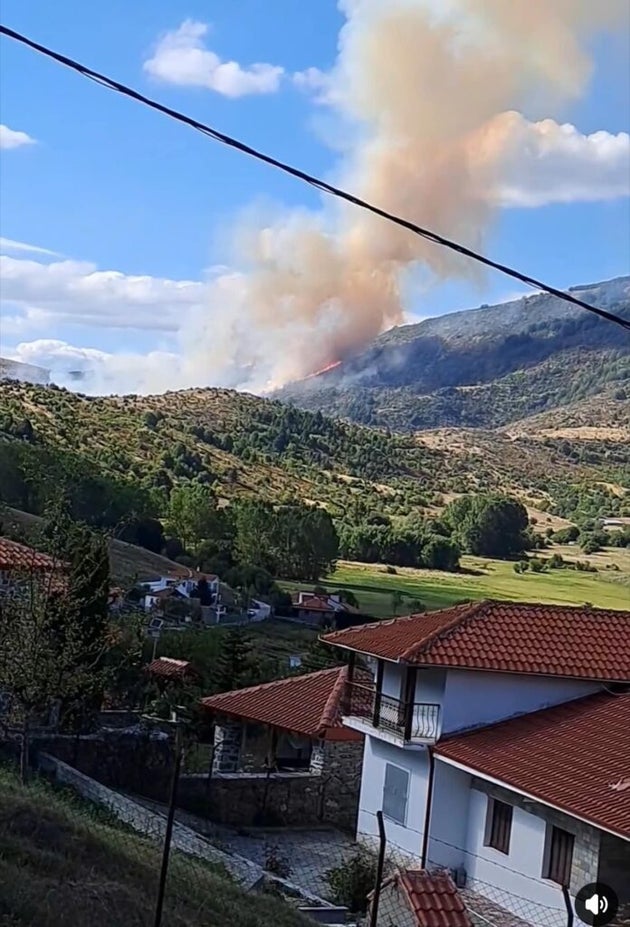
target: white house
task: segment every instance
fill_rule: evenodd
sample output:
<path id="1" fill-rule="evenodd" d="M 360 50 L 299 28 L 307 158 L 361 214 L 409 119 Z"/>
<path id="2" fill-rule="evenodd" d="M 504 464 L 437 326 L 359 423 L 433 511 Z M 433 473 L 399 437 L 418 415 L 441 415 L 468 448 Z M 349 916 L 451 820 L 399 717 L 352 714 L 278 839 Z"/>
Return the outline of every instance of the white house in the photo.
<path id="1" fill-rule="evenodd" d="M 630 612 L 556 606 L 485 602 L 356 627 L 323 636 L 324 641 L 349 651 L 349 671 L 343 723 L 366 735 L 357 834 L 365 842 L 376 841 L 378 810 L 384 813 L 389 852 L 415 868 L 445 867 L 453 871 L 457 883 L 474 897 L 489 899 L 531 923 L 566 924 L 562 885 L 566 883 L 572 896 L 587 882 L 605 881 L 630 902 L 630 822 Z M 355 682 L 352 675 L 357 655 L 372 668 L 373 684 Z"/>
<path id="2" fill-rule="evenodd" d="M 147 591 L 143 601 L 145 610 L 149 611 L 159 605 L 164 593 L 168 591 L 177 597 L 189 599 L 197 587 L 200 580 L 205 579 L 208 585 L 209 591 L 214 598 L 219 594 L 219 577 L 213 574 L 194 573 L 190 572 L 189 576 L 162 576 L 156 579 L 142 583 L 142 587 Z"/>

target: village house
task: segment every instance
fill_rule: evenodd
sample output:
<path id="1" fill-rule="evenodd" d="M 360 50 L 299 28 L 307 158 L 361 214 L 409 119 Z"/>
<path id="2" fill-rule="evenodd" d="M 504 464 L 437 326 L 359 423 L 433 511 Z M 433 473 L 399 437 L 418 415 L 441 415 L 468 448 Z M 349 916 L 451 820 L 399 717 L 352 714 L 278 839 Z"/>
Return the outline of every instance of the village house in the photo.
<path id="1" fill-rule="evenodd" d="M 145 592 L 143 600 L 145 610 L 149 611 L 159 606 L 164 599 L 170 597 L 185 599 L 190 599 L 198 589 L 200 581 L 205 580 L 208 594 L 211 600 L 204 604 L 211 605 L 215 603 L 220 590 L 219 577 L 213 574 L 194 573 L 188 570 L 188 575 L 169 575 L 146 581 L 142 583 L 142 588 Z"/>
<path id="2" fill-rule="evenodd" d="M 173 683 L 182 685 L 191 682 L 198 682 L 200 678 L 199 674 L 191 662 L 174 658 L 162 656 L 153 660 L 146 668 L 147 673 L 156 683 L 161 690 L 165 689 L 168 685 Z"/>
<path id="3" fill-rule="evenodd" d="M 0 594 L 10 592 L 18 585 L 35 577 L 42 579 L 48 578 L 54 583 L 58 583 L 61 578 L 65 565 L 47 554 L 39 552 L 28 546 L 4 537 L 0 537 Z"/>
<path id="4" fill-rule="evenodd" d="M 630 641 L 630 612 L 536 604 L 481 602 L 325 634 L 323 640 L 347 651 L 349 661 L 343 715 L 344 725 L 366 736 L 357 828 L 357 839 L 376 845 L 378 810 L 384 813 L 389 851 L 399 859 L 403 869 L 447 867 L 457 885 L 522 915 L 524 901 L 548 912 L 550 925 L 567 923 L 561 886 L 566 885 L 573 897 L 584 884 L 600 881 L 613 887 L 622 901 L 630 900 Z M 359 666 L 369 667 L 371 680 L 354 676 Z"/>
<path id="5" fill-rule="evenodd" d="M 340 629 L 365 622 L 366 618 L 360 609 L 343 601 L 338 594 L 331 594 L 299 591 L 292 594 L 292 614 L 306 624 L 316 627 L 333 627 Z"/>
<path id="6" fill-rule="evenodd" d="M 364 736 L 342 724 L 341 709 L 347 678 L 347 667 L 341 667 L 280 679 L 269 683 L 206 697 L 201 703 L 215 723 L 214 733 L 212 790 L 214 795 L 223 795 L 224 800 L 218 803 L 218 812 L 223 822 L 238 825 L 252 823 L 256 819 L 269 819 L 281 824 L 304 825 L 328 822 L 355 831 Z"/>

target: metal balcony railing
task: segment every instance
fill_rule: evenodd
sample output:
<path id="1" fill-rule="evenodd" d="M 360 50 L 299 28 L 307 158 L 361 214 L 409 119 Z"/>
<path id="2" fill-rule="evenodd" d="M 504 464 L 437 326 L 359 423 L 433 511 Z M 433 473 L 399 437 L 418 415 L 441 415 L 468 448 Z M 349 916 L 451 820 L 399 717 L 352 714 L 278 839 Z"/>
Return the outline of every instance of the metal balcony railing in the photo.
<path id="1" fill-rule="evenodd" d="M 343 715 L 364 719 L 375 727 L 401 736 L 408 741 L 416 740 L 435 741 L 439 737 L 440 704 L 409 702 L 383 694 L 379 696 L 375 687 L 360 683 L 347 682 Z"/>

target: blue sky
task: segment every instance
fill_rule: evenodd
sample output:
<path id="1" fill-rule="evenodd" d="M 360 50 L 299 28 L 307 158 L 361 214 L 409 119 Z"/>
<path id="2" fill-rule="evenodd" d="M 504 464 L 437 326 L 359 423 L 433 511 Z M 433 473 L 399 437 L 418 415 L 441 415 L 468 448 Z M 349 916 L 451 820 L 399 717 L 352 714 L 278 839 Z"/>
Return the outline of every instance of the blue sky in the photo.
<path id="1" fill-rule="evenodd" d="M 2 38 L 0 120 L 8 129 L 2 154 L 0 226 L 6 261 L 0 341 L 2 353 L 53 365 L 62 380 L 69 367 L 108 369 L 105 388 L 162 388 L 154 371 L 136 383 L 129 371 L 129 358 L 152 356 L 149 369 L 189 351 L 191 332 L 183 336 L 178 324 L 177 280 L 192 282 L 194 325 L 212 330 L 218 310 L 215 290 L 207 296 L 208 269 L 221 265 L 240 271 L 232 245 L 237 218 L 250 209 L 250 225 L 269 213 L 282 225 L 283 209 L 321 210 L 317 192 L 66 70 L 7 39 Z M 3 0 L 3 23 L 142 90 L 166 103 L 314 174 L 338 177 L 340 156 L 325 141 L 340 132 L 339 110 L 321 103 L 317 83 L 294 77 L 312 67 L 324 82 L 336 61 L 339 33 L 346 19 L 333 0 L 304 5 L 293 0 L 237 0 L 230 3 L 172 2 L 88 4 L 64 0 L 52 7 L 41 0 Z M 604 131 L 611 137 L 603 146 L 592 144 L 576 169 L 578 190 L 559 203 L 548 192 L 553 176 L 533 181 L 545 187 L 537 207 L 509 203 L 486 229 L 482 247 L 489 255 L 559 286 L 595 281 L 630 271 L 630 210 L 623 170 L 630 174 L 627 144 L 617 136 L 630 128 L 629 38 L 622 19 L 609 32 L 590 34 L 583 44 L 594 61 L 593 78 L 578 99 L 561 101 L 547 115 L 538 103 L 524 118 L 535 120 L 548 116 L 575 126 L 581 137 Z M 412 271 L 403 297 L 405 317 L 432 315 L 512 296 L 519 287 L 496 274 L 477 281 L 439 277 L 427 290 Z M 265 370 L 264 382 L 309 372 L 309 342 L 314 330 L 301 326 L 281 350 L 306 356 L 291 366 Z M 178 371 L 175 385 L 209 385 L 230 380 L 209 350 L 207 363 Z M 222 86 L 205 74 L 208 58 L 189 66 L 192 46 L 239 64 L 243 74 L 228 73 Z M 169 62 L 163 35 L 176 33 L 186 21 L 209 26 L 185 40 L 184 56 Z M 522 200 L 531 169 L 512 154 L 512 176 Z M 148 293 L 124 303 L 128 278 L 141 277 Z M 595 179 L 602 171 L 601 194 L 588 192 L 585 170 Z M 232 366 L 257 364 L 247 353 L 231 359 Z M 575 168 L 570 157 L 565 170 L 557 159 L 548 169 L 568 174 Z M 426 222 L 420 198 L 410 218 Z M 226 311 L 238 313 L 243 301 L 229 299 Z M 56 252 L 60 257 L 24 249 L 19 243 Z M 254 62 L 265 62 L 267 69 L 248 77 Z M 349 342 L 345 328 L 330 350 Z M 238 340 L 242 328 L 220 336 Z M 277 335 L 265 320 L 264 338 Z M 114 282 L 94 273 L 115 271 Z M 313 363 L 332 359 L 323 349 Z M 334 324 L 327 315 L 317 333 Z M 351 187 L 352 171 L 343 177 Z M 187 296 L 180 312 L 190 308 Z"/>

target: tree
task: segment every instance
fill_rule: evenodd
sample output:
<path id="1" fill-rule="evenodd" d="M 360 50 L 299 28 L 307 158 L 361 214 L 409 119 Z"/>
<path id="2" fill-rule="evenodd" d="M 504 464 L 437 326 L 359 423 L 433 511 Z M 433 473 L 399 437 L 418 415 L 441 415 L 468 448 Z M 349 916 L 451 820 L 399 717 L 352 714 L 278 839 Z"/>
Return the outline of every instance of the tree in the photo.
<path id="1" fill-rule="evenodd" d="M 404 601 L 403 594 L 398 590 L 394 590 L 391 595 L 391 600 L 392 610 L 395 616 L 402 605 Z"/>
<path id="2" fill-rule="evenodd" d="M 82 720 L 101 703 L 103 692 L 132 657 L 134 638 L 108 619 L 109 570 L 107 548 L 104 538 L 72 522 L 63 506 L 59 506 L 49 516 L 42 538 L 48 548 L 53 566 L 49 573 L 29 569 L 18 578 L 11 593 L 0 600 L 0 688 L 9 698 L 11 722 L 19 726 L 22 743 L 21 766 L 24 779 L 27 774 L 31 725 L 40 717 L 50 717 L 53 708 L 62 722 Z"/>
<path id="3" fill-rule="evenodd" d="M 244 631 L 239 626 L 228 630 L 224 640 L 215 666 L 214 677 L 214 686 L 217 692 L 222 692 L 241 687 L 241 682 L 245 673 L 251 654 L 251 644 Z"/>
<path id="4" fill-rule="evenodd" d="M 183 485 L 174 487 L 170 496 L 167 521 L 171 532 L 180 539 L 188 550 L 192 550 L 202 540 L 210 539 L 223 530 L 222 519 L 218 510 L 214 494 L 209 487 L 195 483 L 187 483 Z"/>
<path id="5" fill-rule="evenodd" d="M 334 569 L 339 547 L 339 540 L 331 517 L 325 510 L 297 502 L 277 507 L 259 500 L 246 500 L 235 506 L 235 558 L 242 563 L 260 566 L 273 575 L 289 579 L 315 582 L 322 576 Z"/>
<path id="6" fill-rule="evenodd" d="M 475 555 L 508 559 L 523 552 L 526 548 L 526 531 L 528 527 L 528 518 L 526 509 L 519 501 L 503 496 L 480 494 L 460 497 L 449 504 L 444 512 L 444 521 L 451 526 L 454 537 L 462 548 Z"/>
<path id="7" fill-rule="evenodd" d="M 459 568 L 460 551 L 457 543 L 449 538 L 438 535 L 434 535 L 427 538 L 422 548 L 422 560 L 425 567 L 432 569 L 452 572 L 456 572 Z"/>
<path id="8" fill-rule="evenodd" d="M 141 547 L 155 553 L 161 553 L 164 548 L 165 540 L 163 525 L 159 520 L 153 518 L 136 516 L 132 516 L 122 522 L 116 533 L 118 539 Z"/>

